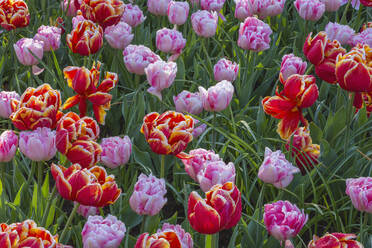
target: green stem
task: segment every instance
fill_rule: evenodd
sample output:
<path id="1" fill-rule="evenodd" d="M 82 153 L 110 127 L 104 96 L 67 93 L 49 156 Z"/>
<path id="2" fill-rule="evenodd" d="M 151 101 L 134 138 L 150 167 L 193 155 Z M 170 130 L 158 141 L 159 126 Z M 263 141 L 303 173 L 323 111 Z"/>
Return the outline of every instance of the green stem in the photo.
<path id="1" fill-rule="evenodd" d="M 42 197 L 42 192 L 41 190 L 42 186 L 42 179 L 43 175 L 42 174 L 43 170 L 43 166 L 42 162 L 38 163 L 39 162 L 34 162 L 36 165 L 38 170 L 37 181 L 37 190 L 38 200 L 37 204 L 38 204 L 37 208 L 38 216 L 41 216 L 42 212 L 42 204 L 43 200 L 41 199 Z"/>
<path id="2" fill-rule="evenodd" d="M 161 163 L 160 174 L 160 178 L 165 178 L 165 155 L 161 155 Z"/>
<path id="3" fill-rule="evenodd" d="M 141 233 L 145 233 L 146 232 L 146 228 L 147 224 L 146 226 L 147 223 L 146 223 L 148 219 L 148 216 L 147 215 L 143 215 L 143 219 L 141 225 L 141 230 L 140 228 L 141 232 Z"/>
<path id="4" fill-rule="evenodd" d="M 344 146 L 344 154 L 346 158 L 346 156 L 348 147 L 350 146 L 350 133 L 352 118 L 353 114 L 353 110 L 354 92 L 351 99 L 348 99 L 348 96 L 345 97 L 349 100 L 347 105 L 346 120 L 346 133 L 345 138 L 346 138 Z"/>
<path id="5" fill-rule="evenodd" d="M 73 218 L 77 210 L 80 205 L 80 203 L 77 203 L 74 207 L 68 219 L 64 228 L 60 237 L 60 241 L 61 243 L 65 243 L 64 237 L 65 238 L 68 227 L 71 225 Z"/>
<path id="6" fill-rule="evenodd" d="M 216 112 L 214 110 L 213 115 L 213 121 L 212 125 L 213 123 L 212 139 L 212 148 L 214 151 L 216 144 L 216 124 L 217 126 L 216 120 L 217 120 L 216 116 Z"/>
<path id="7" fill-rule="evenodd" d="M 346 24 L 346 15 L 348 10 L 351 3 L 351 0 L 349 0 L 346 6 L 341 19 L 340 24 Z"/>
<path id="8" fill-rule="evenodd" d="M 50 195 L 49 199 L 48 200 L 46 208 L 42 219 L 41 226 L 43 226 L 43 228 L 46 224 L 47 218 L 49 214 L 49 212 L 52 202 L 53 202 L 56 191 L 56 185 L 54 185 L 52 192 Z"/>
<path id="9" fill-rule="evenodd" d="M 219 233 L 215 233 L 215 234 L 206 235 L 205 238 L 205 248 L 218 248 Z"/>

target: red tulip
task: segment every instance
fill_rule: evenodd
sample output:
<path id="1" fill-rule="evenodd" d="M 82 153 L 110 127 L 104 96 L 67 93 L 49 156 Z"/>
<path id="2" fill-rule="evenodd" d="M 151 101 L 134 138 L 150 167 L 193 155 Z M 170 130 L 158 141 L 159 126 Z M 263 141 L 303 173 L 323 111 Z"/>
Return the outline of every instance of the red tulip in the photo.
<path id="1" fill-rule="evenodd" d="M 90 20 L 100 25 L 104 28 L 113 25 L 117 24 L 120 20 L 124 12 L 125 6 L 123 2 L 119 0 L 82 0 L 80 8 L 84 17 L 85 18 Z"/>
<path id="2" fill-rule="evenodd" d="M 66 39 L 68 47 L 70 48 L 73 53 L 77 53 L 83 56 L 88 56 L 95 53 L 102 47 L 103 43 L 103 31 L 101 27 L 96 25 L 91 21 L 85 20 L 78 23 L 76 27 L 73 29 L 71 33 L 67 35 Z"/>
<path id="3" fill-rule="evenodd" d="M 0 26 L 9 31 L 17 28 L 29 26 L 30 16 L 27 4 L 22 0 L 2 0 L 4 1 L 0 1 Z"/>
<path id="4" fill-rule="evenodd" d="M 87 100 L 92 103 L 94 114 L 99 124 L 104 124 L 105 122 L 106 111 L 110 109 L 112 95 L 107 93 L 115 87 L 118 81 L 117 73 L 107 72 L 103 81 L 98 85 L 100 77 L 100 69 L 101 63 L 97 61 L 97 68 L 94 63 L 90 72 L 87 68 L 83 67 L 68 66 L 63 71 L 64 75 L 67 80 L 68 84 L 78 94 L 67 99 L 62 108 L 65 110 L 79 104 L 80 116 L 85 116 L 87 109 Z"/>
<path id="5" fill-rule="evenodd" d="M 160 154 L 169 155 L 176 155 L 186 149 L 188 143 L 192 141 L 193 138 L 192 133 L 194 125 L 192 117 L 187 115 L 173 111 L 168 111 L 160 115 L 155 112 L 149 114 L 144 117 L 143 124 L 141 128 L 141 132 L 143 133 L 153 152 Z"/>
<path id="6" fill-rule="evenodd" d="M 35 89 L 36 88 L 28 87 L 21 97 L 20 100 L 12 99 L 11 104 L 11 108 L 13 112 L 10 116 L 10 118 L 15 126 L 16 127 L 21 130 L 34 130 L 40 127 L 45 127 L 49 128 L 54 129 L 58 121 L 62 114 L 59 110 L 61 103 L 61 99 L 60 92 L 51 88 L 50 84 L 44 84 Z"/>
<path id="7" fill-rule="evenodd" d="M 105 169 L 99 166 L 95 166 L 89 169 L 84 169 L 78 164 L 74 164 L 67 168 L 58 165 L 52 164 L 51 169 L 52 174 L 56 182 L 56 186 L 58 191 L 63 198 L 68 200 L 75 201 L 86 206 L 103 207 L 107 205 L 115 203 L 120 196 L 121 192 L 116 183 L 113 175 L 107 175 Z"/>
<path id="8" fill-rule="evenodd" d="M 363 248 L 364 246 L 359 242 L 355 240 L 357 236 L 354 234 L 335 233 L 331 233 L 331 234 L 327 233 L 322 237 L 320 238 L 316 236 L 314 236 L 313 240 L 308 244 L 308 248 Z"/>
<path id="9" fill-rule="evenodd" d="M 161 232 L 150 235 L 146 233 L 141 234 L 136 243 L 134 247 L 135 248 L 182 248 L 180 240 L 176 232 L 170 231 L 166 232 Z"/>
<path id="10" fill-rule="evenodd" d="M 372 0 L 360 0 L 360 3 L 367 7 L 372 7 Z"/>
<path id="11" fill-rule="evenodd" d="M 212 187 L 212 189 L 206 193 L 206 199 L 202 199 L 198 193 L 194 191 L 190 194 L 188 202 L 188 219 L 192 228 L 201 233 L 206 234 L 213 234 L 225 229 L 229 229 L 237 225 L 241 217 L 241 212 L 242 208 L 241 203 L 241 193 L 233 182 L 228 182 L 223 185 L 218 184 Z"/>

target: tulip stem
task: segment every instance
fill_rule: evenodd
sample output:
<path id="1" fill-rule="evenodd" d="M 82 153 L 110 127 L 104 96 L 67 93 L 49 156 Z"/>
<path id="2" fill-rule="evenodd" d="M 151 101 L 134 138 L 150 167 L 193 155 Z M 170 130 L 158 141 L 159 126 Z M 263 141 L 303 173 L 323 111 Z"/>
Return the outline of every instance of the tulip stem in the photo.
<path id="1" fill-rule="evenodd" d="M 215 149 L 216 137 L 216 124 L 217 126 L 216 119 L 217 119 L 216 117 L 216 113 L 214 110 L 213 115 L 213 120 L 212 125 L 213 123 L 212 139 L 212 147 L 213 151 Z"/>
<path id="2" fill-rule="evenodd" d="M 218 248 L 219 234 L 220 233 L 216 233 L 214 234 L 210 234 L 205 236 L 205 248 Z"/>
<path id="3" fill-rule="evenodd" d="M 61 243 L 65 243 L 64 238 L 65 238 L 68 227 L 71 225 L 73 218 L 77 210 L 80 205 L 80 203 L 76 203 L 78 204 L 75 204 L 73 209 L 68 219 L 64 228 L 60 237 L 60 241 Z"/>
<path id="4" fill-rule="evenodd" d="M 41 225 L 42 226 L 44 227 L 46 224 L 47 218 L 49 214 L 49 211 L 55 195 L 56 191 L 56 185 L 54 185 L 52 192 L 50 195 L 49 200 L 48 200 L 42 220 Z"/>
<path id="5" fill-rule="evenodd" d="M 351 0 L 348 0 L 348 2 L 346 6 L 341 19 L 340 24 L 346 24 L 346 15 L 348 10 L 351 3 Z"/>
<path id="6" fill-rule="evenodd" d="M 37 193 L 38 197 L 37 206 L 37 210 L 38 216 L 41 216 L 42 212 L 42 204 L 43 200 L 41 199 L 42 197 L 42 190 L 41 192 L 42 184 L 42 173 L 43 167 L 42 163 L 34 162 L 37 167 L 38 171 L 37 178 Z"/>
<path id="7" fill-rule="evenodd" d="M 165 178 L 165 155 L 161 155 L 161 161 L 160 174 L 160 178 Z"/>

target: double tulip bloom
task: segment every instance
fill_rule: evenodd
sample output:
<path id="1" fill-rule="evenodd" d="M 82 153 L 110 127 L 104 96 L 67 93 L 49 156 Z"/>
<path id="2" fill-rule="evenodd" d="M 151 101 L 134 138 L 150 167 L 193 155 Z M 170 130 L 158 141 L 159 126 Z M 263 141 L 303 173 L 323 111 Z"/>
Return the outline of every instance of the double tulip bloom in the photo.
<path id="1" fill-rule="evenodd" d="M 273 117 L 281 120 L 278 125 L 277 131 L 281 137 L 283 139 L 287 140 L 292 133 L 296 130 L 301 120 L 304 125 L 307 125 L 307 121 L 303 118 L 302 109 L 309 107 L 314 104 L 319 95 L 318 88 L 315 82 L 315 77 L 308 75 L 302 75 L 294 74 L 287 79 L 284 83 L 284 89 L 280 93 L 276 92 L 276 95 L 271 97 L 265 97 L 262 101 L 263 108 L 265 112 Z"/>
<path id="2" fill-rule="evenodd" d="M 182 33 L 176 30 L 164 28 L 159 30 L 156 33 L 156 47 L 161 51 L 167 53 L 178 54 L 182 53 L 182 49 L 185 47 L 186 43 L 186 39 L 183 38 Z"/>
<path id="3" fill-rule="evenodd" d="M 351 45 L 355 46 L 359 44 L 365 45 L 363 44 L 365 44 L 369 46 L 370 47 L 372 47 L 372 27 L 369 27 L 364 30 L 363 30 L 359 33 L 355 35 L 354 36 L 351 42 Z"/>
<path id="4" fill-rule="evenodd" d="M 207 234 L 213 234 L 223 230 L 232 228 L 238 223 L 241 217 L 241 212 L 242 208 L 241 203 L 241 194 L 238 188 L 232 182 L 228 182 L 223 185 L 218 184 L 213 187 L 210 191 L 206 192 L 206 199 L 201 198 L 199 194 L 195 191 L 191 192 L 188 202 L 188 212 L 187 214 L 191 227 L 200 233 Z"/>
<path id="5" fill-rule="evenodd" d="M 308 248 L 342 248 L 346 247 L 347 248 L 364 248 L 364 246 L 359 242 L 355 240 L 358 237 L 354 234 L 334 233 L 328 233 L 321 237 L 314 236 L 313 241 L 312 239 L 308 245 Z"/>
<path id="6" fill-rule="evenodd" d="M 87 219 L 90 216 L 99 215 L 100 213 L 99 208 L 91 206 L 87 206 L 83 205 L 80 204 L 76 212 L 82 216 Z M 79 203 L 75 202 L 74 201 L 74 206 Z"/>
<path id="7" fill-rule="evenodd" d="M 214 36 L 216 32 L 218 20 L 218 17 L 216 13 L 212 13 L 208 11 L 204 10 L 198 10 L 198 11 L 192 14 L 191 17 L 191 21 L 193 29 L 196 33 L 199 36 L 208 38 Z"/>
<path id="8" fill-rule="evenodd" d="M 51 26 L 45 26 L 43 25 L 38 28 L 38 33 L 34 36 L 34 40 L 42 41 L 43 43 L 43 48 L 44 52 L 51 51 L 51 50 L 55 51 L 56 50 L 60 47 L 61 41 L 61 37 L 62 29 L 57 27 Z"/>
<path id="9" fill-rule="evenodd" d="M 176 112 L 172 111 L 168 111 L 161 114 L 154 112 L 148 114 L 144 117 L 143 124 L 140 131 L 144 134 L 146 140 L 149 144 L 152 151 L 159 154 L 168 155 L 176 155 L 186 149 L 188 143 L 192 141 L 193 138 L 192 133 L 194 127 L 194 123 L 192 117 L 181 113 Z"/>
<path id="10" fill-rule="evenodd" d="M 269 25 L 260 20 L 255 17 L 247 17 L 244 22 L 240 24 L 238 41 L 237 42 L 238 46 L 246 50 L 251 50 L 257 52 L 259 52 L 270 48 L 270 40 L 271 42 L 270 35 L 273 33 Z"/>
<path id="11" fill-rule="evenodd" d="M 232 82 L 237 78 L 239 70 L 239 65 L 236 63 L 231 61 L 224 58 L 221 58 L 214 66 L 214 77 L 217 82 L 223 81 L 224 80 Z"/>
<path id="12" fill-rule="evenodd" d="M 11 161 L 13 157 L 14 157 L 17 150 L 18 144 L 18 136 L 11 130 L 7 130 L 3 132 L 2 132 L 0 136 L 0 162 L 7 162 Z"/>
<path id="13" fill-rule="evenodd" d="M 370 177 L 362 177 L 358 178 L 346 179 L 346 194 L 351 198 L 352 202 L 352 203 L 357 210 L 362 211 L 369 213 L 372 213 L 372 178 Z"/>
<path id="14" fill-rule="evenodd" d="M 171 24 L 180 25 L 184 24 L 187 20 L 189 12 L 189 6 L 188 2 L 184 2 L 173 1 L 169 2 L 167 12 L 168 18 Z"/>
<path id="15" fill-rule="evenodd" d="M 134 37 L 134 34 L 132 34 L 132 29 L 130 25 L 124 22 L 121 21 L 115 25 L 110 26 L 105 29 L 104 34 L 105 39 L 108 41 L 109 45 L 113 48 L 122 50 L 130 44 Z"/>
<path id="16" fill-rule="evenodd" d="M 297 57 L 292 54 L 287 54 L 282 57 L 282 59 L 279 77 L 281 82 L 284 83 L 291 75 L 295 74 L 304 75 L 307 67 L 307 63 L 302 60 L 301 58 Z"/>
<path id="17" fill-rule="evenodd" d="M 19 101 L 20 97 L 18 93 L 14 91 L 9 92 L 7 91 L 1 91 L 0 94 L 0 117 L 5 118 L 9 118 L 9 117 L 12 113 L 11 104 L 11 100 L 13 99 Z"/>
<path id="18" fill-rule="evenodd" d="M 84 67 L 68 66 L 63 71 L 65 79 L 67 79 L 68 86 L 72 88 L 78 94 L 67 99 L 63 106 L 64 111 L 78 104 L 79 106 L 80 116 L 85 116 L 87 111 L 87 101 L 91 102 L 95 118 L 99 124 L 104 124 L 106 113 L 110 108 L 112 96 L 109 92 L 115 87 L 118 81 L 118 77 L 116 73 L 110 72 L 106 72 L 105 76 L 102 82 L 99 85 L 101 64 L 98 60 L 96 67 L 94 62 L 91 71 Z"/>
<path id="19" fill-rule="evenodd" d="M 88 206 L 103 207 L 110 204 L 114 204 L 119 197 L 121 192 L 116 183 L 113 175 L 107 175 L 105 169 L 99 166 L 95 166 L 89 169 L 84 169 L 78 164 L 74 164 L 67 168 L 58 165 L 52 164 L 51 168 L 51 172 L 56 182 L 56 187 L 62 198 L 80 203 L 80 204 Z"/>
<path id="20" fill-rule="evenodd" d="M 145 74 L 145 68 L 150 64 L 155 62 L 159 60 L 161 60 L 162 59 L 147 47 L 142 45 L 128 45 L 123 52 L 125 66 L 129 72 L 141 75 Z"/>
<path id="21" fill-rule="evenodd" d="M 53 129 L 56 127 L 58 119 L 63 115 L 59 110 L 61 106 L 61 99 L 60 92 L 51 88 L 50 84 L 44 84 L 35 89 L 36 88 L 28 87 L 21 97 L 20 100 L 12 99 L 11 103 L 12 113 L 10 117 L 15 127 L 21 130 L 34 130 L 40 127 L 45 127 Z"/>
<path id="22" fill-rule="evenodd" d="M 325 29 L 326 34 L 328 39 L 331 40 L 337 40 L 342 45 L 351 44 L 354 36 L 355 32 L 351 27 L 347 25 L 343 25 L 336 23 L 329 22 L 326 26 Z"/>
<path id="23" fill-rule="evenodd" d="M 133 5 L 129 3 L 125 5 L 123 14 L 121 18 L 121 21 L 125 22 L 131 26 L 133 28 L 137 26 L 143 22 L 146 18 L 146 16 L 145 18 L 141 9 L 140 9 L 138 5 Z"/>
<path id="24" fill-rule="evenodd" d="M 190 91 L 183 90 L 181 93 L 176 96 L 173 97 L 173 99 L 176 109 L 177 112 L 187 112 L 196 115 L 200 114 L 203 110 L 203 105 L 199 92 L 194 93 L 188 92 Z"/>
<path id="25" fill-rule="evenodd" d="M 167 14 L 168 4 L 169 4 L 171 0 L 148 0 L 147 3 L 148 11 L 153 14 L 157 16 L 166 16 Z"/>
<path id="26" fill-rule="evenodd" d="M 320 19 L 324 13 L 326 7 L 324 3 L 319 0 L 297 0 L 293 3 L 297 11 L 301 17 L 305 20 L 316 21 Z"/>
<path id="27" fill-rule="evenodd" d="M 130 156 L 132 152 L 132 144 L 130 139 L 127 135 L 123 138 L 116 136 L 118 137 L 114 137 L 104 138 L 102 139 L 101 148 L 102 146 L 101 162 L 105 165 L 110 168 L 115 168 L 122 165 L 126 164 L 129 160 Z"/>
<path id="28" fill-rule="evenodd" d="M 234 88 L 231 82 L 224 80 L 211 87 L 206 90 L 204 87 L 200 86 L 199 89 L 199 93 L 203 104 L 204 110 L 208 111 L 217 112 L 221 111 L 227 108 L 231 101 L 234 93 Z"/>
<path id="29" fill-rule="evenodd" d="M 0 26 L 8 31 L 11 30 L 22 27 L 25 27 L 29 25 L 30 17 L 30 16 L 27 4 L 22 0 L 4 0 L 0 2 Z"/>
<path id="30" fill-rule="evenodd" d="M 23 38 L 19 40 L 14 44 L 13 43 L 14 50 L 16 54 L 18 61 L 22 64 L 26 66 L 32 66 L 37 65 L 42 58 L 43 58 L 44 46 L 44 42 L 39 40 L 28 38 Z"/>

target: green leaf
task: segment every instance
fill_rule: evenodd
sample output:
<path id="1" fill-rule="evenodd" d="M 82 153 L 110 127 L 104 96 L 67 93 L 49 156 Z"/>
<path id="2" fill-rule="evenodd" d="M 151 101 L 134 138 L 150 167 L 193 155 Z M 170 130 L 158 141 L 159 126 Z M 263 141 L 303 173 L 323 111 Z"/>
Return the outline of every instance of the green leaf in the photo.
<path id="1" fill-rule="evenodd" d="M 21 195 L 23 187 L 25 183 L 23 183 L 17 193 L 13 203 L 15 206 L 19 206 L 21 201 Z"/>

